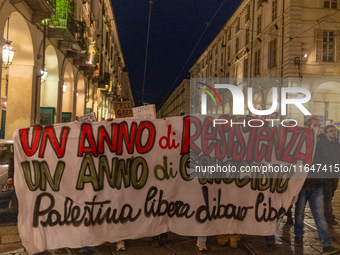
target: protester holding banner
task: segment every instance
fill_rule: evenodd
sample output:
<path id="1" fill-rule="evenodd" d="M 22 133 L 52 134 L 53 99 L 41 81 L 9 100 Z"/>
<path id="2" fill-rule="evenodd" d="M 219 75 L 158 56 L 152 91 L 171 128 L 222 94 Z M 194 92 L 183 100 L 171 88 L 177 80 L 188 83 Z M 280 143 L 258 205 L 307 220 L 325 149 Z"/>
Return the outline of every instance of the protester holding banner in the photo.
<path id="1" fill-rule="evenodd" d="M 122 241 L 118 241 L 117 244 L 117 251 L 125 251 L 126 249 L 125 245 L 125 241 L 123 239 Z"/>
<path id="2" fill-rule="evenodd" d="M 312 176 L 314 172 L 310 171 L 308 174 L 304 184 L 298 196 L 298 201 L 296 202 L 295 213 L 295 223 L 294 227 L 295 241 L 295 246 L 303 246 L 304 224 L 304 215 L 305 207 L 308 200 L 310 207 L 318 232 L 319 238 L 323 245 L 323 254 L 333 254 L 339 251 L 332 246 L 332 237 L 329 235 L 327 225 L 326 219 L 324 215 L 324 204 L 323 199 L 322 178 L 311 178 L 314 177 L 320 177 L 318 176 Z M 308 119 L 304 124 L 306 128 L 310 128 L 314 126 L 318 126 L 318 120 L 314 119 Z M 316 153 L 318 153 L 318 149 L 316 149 Z M 318 142 L 317 147 L 320 146 Z"/>
<path id="3" fill-rule="evenodd" d="M 168 233 L 162 233 L 162 234 L 155 236 L 152 237 L 152 243 L 155 248 L 160 248 L 158 247 L 164 246 L 168 239 Z"/>
<path id="4" fill-rule="evenodd" d="M 287 215 L 287 219 L 286 224 L 290 225 L 294 225 L 294 223 L 292 215 L 292 206 L 294 205 L 290 206 L 285 215 L 286 217 Z M 293 126 L 293 128 L 296 124 L 295 121 L 289 120 L 284 122 L 285 126 Z M 272 237 L 268 239 L 270 241 L 265 243 L 270 245 L 267 246 L 271 246 L 270 244 L 275 242 L 275 236 L 274 239 Z M 274 242 L 271 241 L 274 240 Z"/>
<path id="5" fill-rule="evenodd" d="M 238 247 L 238 243 L 237 243 L 240 239 L 241 238 L 239 234 L 228 234 L 226 235 L 220 235 L 216 236 L 217 241 L 218 245 L 224 246 L 228 241 L 231 248 L 236 248 Z"/>
<path id="6" fill-rule="evenodd" d="M 334 195 L 335 190 L 337 189 L 339 178 L 334 178 L 335 176 L 331 169 L 335 170 L 339 168 L 340 160 L 340 143 L 336 139 L 336 128 L 332 125 L 327 125 L 324 130 L 324 135 L 319 139 L 316 151 L 314 160 L 315 164 L 320 164 L 320 167 L 324 169 L 324 177 L 322 185 L 323 185 L 324 202 L 325 210 L 325 215 L 328 225 L 333 226 L 338 224 L 333 214 L 332 203 L 332 199 Z"/>
<path id="7" fill-rule="evenodd" d="M 265 247 L 266 251 L 271 252 L 274 250 L 275 244 L 275 235 L 270 235 L 272 236 L 265 236 Z"/>
<path id="8" fill-rule="evenodd" d="M 205 236 L 198 236 L 197 239 L 197 244 L 196 244 L 200 251 L 204 251 L 208 250 L 206 243 L 207 237 Z"/>
<path id="9" fill-rule="evenodd" d="M 123 240 L 119 241 L 117 243 L 117 251 L 125 251 L 126 249 L 125 245 L 125 241 Z M 106 121 L 110 122 L 113 121 L 113 118 L 108 118 Z"/>

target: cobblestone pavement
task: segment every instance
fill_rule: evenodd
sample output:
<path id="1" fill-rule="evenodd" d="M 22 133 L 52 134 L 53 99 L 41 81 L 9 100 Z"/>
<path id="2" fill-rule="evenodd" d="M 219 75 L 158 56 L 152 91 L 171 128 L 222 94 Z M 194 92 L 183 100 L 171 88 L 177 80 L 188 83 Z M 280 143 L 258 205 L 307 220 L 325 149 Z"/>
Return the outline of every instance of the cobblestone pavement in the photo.
<path id="1" fill-rule="evenodd" d="M 205 252 L 200 252 L 196 246 L 196 237 L 186 237 L 180 236 L 170 233 L 168 241 L 165 246 L 158 248 L 152 246 L 151 238 L 144 238 L 136 240 L 130 240 L 126 241 L 126 251 L 121 251 L 117 252 L 115 244 L 108 243 L 95 247 L 91 247 L 91 253 L 101 255 L 117 254 L 122 255 L 186 255 L 203 254 L 210 255 L 226 254 L 234 255 L 263 254 L 288 255 L 292 254 L 301 255 L 317 255 L 322 254 L 322 247 L 317 234 L 314 221 L 308 207 L 305 216 L 305 225 L 304 246 L 300 248 L 294 247 L 294 239 L 293 226 L 285 224 L 286 218 L 281 219 L 277 225 L 276 243 L 274 252 L 267 252 L 264 248 L 264 237 L 260 236 L 243 236 L 239 244 L 239 248 L 235 249 L 230 248 L 228 244 L 225 246 L 218 246 L 215 237 L 208 237 L 207 243 L 209 250 Z M 0 250 L 0 254 L 7 255 L 11 254 L 22 255 L 26 255 L 18 235 L 17 227 L 13 224 L 8 226 L 0 226 L 0 233 L 1 239 Z M 61 250 L 46 251 L 44 255 L 80 255 L 79 249 L 59 249 Z M 340 222 L 340 188 L 336 192 L 333 201 L 333 208 L 336 219 Z M 334 240 L 333 246 L 340 249 L 340 225 L 328 229 Z"/>

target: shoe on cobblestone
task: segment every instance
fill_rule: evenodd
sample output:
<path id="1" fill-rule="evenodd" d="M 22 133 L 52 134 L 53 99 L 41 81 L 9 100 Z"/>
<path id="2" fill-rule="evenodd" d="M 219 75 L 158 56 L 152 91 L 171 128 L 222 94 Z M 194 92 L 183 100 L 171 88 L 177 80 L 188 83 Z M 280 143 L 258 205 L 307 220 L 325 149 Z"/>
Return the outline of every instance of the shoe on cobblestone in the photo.
<path id="1" fill-rule="evenodd" d="M 226 245 L 226 244 L 229 240 L 229 236 L 228 234 L 225 234 L 221 235 L 217 235 L 216 237 L 218 245 L 222 246 Z"/>
<path id="2" fill-rule="evenodd" d="M 88 255 L 92 254 L 92 252 L 90 248 L 88 247 L 83 247 L 79 250 L 79 254 L 80 253 L 83 255 Z M 41 253 L 41 254 L 39 252 L 39 255 L 44 254 L 45 253 Z"/>
<path id="3" fill-rule="evenodd" d="M 197 242 L 197 244 L 196 244 L 200 251 L 207 251 L 207 249 L 206 242 Z"/>
<path id="4" fill-rule="evenodd" d="M 158 236 L 154 237 L 153 238 L 152 243 L 153 247 L 158 248 L 162 246 L 162 244 Z"/>
<path id="5" fill-rule="evenodd" d="M 238 248 L 238 242 L 240 239 L 241 238 L 239 234 L 231 234 L 229 237 L 229 244 L 231 248 Z"/>
<path id="6" fill-rule="evenodd" d="M 303 246 L 303 237 L 295 237 L 295 241 L 294 245 L 297 246 Z"/>
<path id="7" fill-rule="evenodd" d="M 332 246 L 326 246 L 328 247 L 323 247 L 323 254 L 328 255 L 337 253 L 339 250 L 336 249 Z"/>
<path id="8" fill-rule="evenodd" d="M 274 251 L 274 244 L 267 244 L 265 245 L 265 249 L 267 252 L 271 252 Z"/>
<path id="9" fill-rule="evenodd" d="M 152 245 L 156 248 L 158 248 L 166 244 L 166 243 L 168 239 L 168 234 L 166 233 L 161 234 L 156 236 L 153 236 L 152 241 Z"/>
<path id="10" fill-rule="evenodd" d="M 117 242 L 117 251 L 125 251 L 126 249 L 124 241 L 121 241 Z"/>
<path id="11" fill-rule="evenodd" d="M 328 224 L 333 226 L 338 225 L 338 222 L 334 219 L 333 218 L 329 220 L 328 223 Z"/>

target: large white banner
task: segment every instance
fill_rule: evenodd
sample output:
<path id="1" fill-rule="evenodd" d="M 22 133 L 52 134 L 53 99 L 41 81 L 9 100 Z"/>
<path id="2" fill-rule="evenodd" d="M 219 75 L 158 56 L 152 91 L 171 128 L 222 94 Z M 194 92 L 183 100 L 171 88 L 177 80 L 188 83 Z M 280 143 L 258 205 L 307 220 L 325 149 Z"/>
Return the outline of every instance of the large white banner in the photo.
<path id="1" fill-rule="evenodd" d="M 44 250 L 65 247 L 75 248 L 86 246 L 95 246 L 103 243 L 152 236 L 169 231 L 185 236 L 206 236 L 229 233 L 236 233 L 254 235 L 270 235 L 275 233 L 277 218 L 283 214 L 296 199 L 305 179 L 292 178 L 294 173 L 303 169 L 303 165 L 311 163 L 315 142 L 313 130 L 296 127 L 286 128 L 279 126 L 272 127 L 269 121 L 262 127 L 251 127 L 240 125 L 230 125 L 231 120 L 248 122 L 251 117 L 233 117 L 226 115 L 201 116 L 197 115 L 151 120 L 132 119 L 96 122 L 91 124 L 77 122 L 17 130 L 14 135 L 15 163 L 15 185 L 19 203 L 18 226 L 22 243 L 30 255 Z M 273 173 L 273 178 L 261 179 L 260 173 L 240 172 L 241 168 L 250 170 L 252 166 L 257 166 L 264 173 L 264 166 L 282 169 Z M 204 166 L 222 167 L 225 171 L 223 178 L 213 178 L 204 170 Z M 213 118 L 228 120 L 228 124 L 213 127 Z M 285 167 L 290 169 L 289 173 L 284 172 Z"/>

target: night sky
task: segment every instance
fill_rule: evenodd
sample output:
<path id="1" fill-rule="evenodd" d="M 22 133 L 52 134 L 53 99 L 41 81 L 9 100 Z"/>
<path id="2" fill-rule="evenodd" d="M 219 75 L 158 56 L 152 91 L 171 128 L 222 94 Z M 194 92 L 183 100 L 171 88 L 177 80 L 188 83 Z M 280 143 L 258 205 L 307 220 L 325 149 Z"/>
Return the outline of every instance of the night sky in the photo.
<path id="1" fill-rule="evenodd" d="M 149 42 L 145 84 L 144 91 L 144 102 L 154 104 L 158 107 L 189 74 L 189 70 L 219 32 L 223 26 L 241 2 L 241 0 L 153 0 L 151 16 Z M 141 105 L 142 97 L 142 90 L 148 25 L 149 9 L 150 4 L 148 0 L 111 0 L 115 16 L 118 29 L 118 34 L 126 66 L 124 70 L 128 71 L 133 95 L 136 106 Z M 210 24 L 190 59 L 188 60 L 191 53 L 201 36 L 207 25 L 219 8 L 222 3 L 222 6 Z M 187 60 L 189 62 L 184 66 Z"/>

